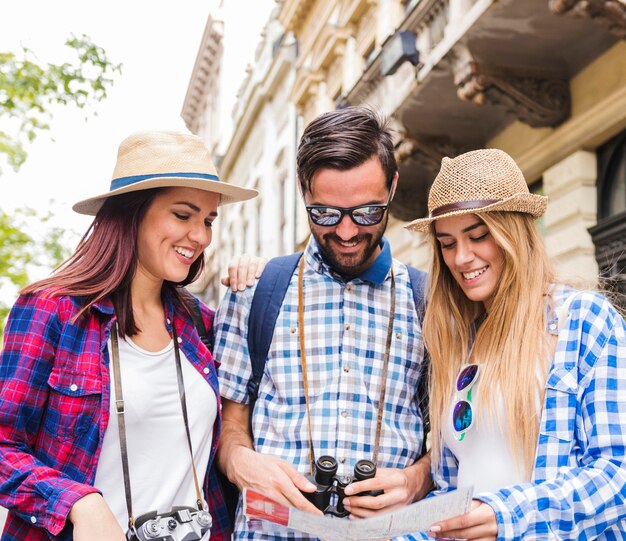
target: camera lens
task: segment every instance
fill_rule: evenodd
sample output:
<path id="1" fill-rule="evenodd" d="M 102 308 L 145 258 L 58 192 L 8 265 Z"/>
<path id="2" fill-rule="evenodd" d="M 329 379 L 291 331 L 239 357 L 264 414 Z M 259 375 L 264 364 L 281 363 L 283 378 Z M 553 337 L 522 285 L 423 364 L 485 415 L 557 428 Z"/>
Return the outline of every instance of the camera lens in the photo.
<path id="1" fill-rule="evenodd" d="M 197 523 L 202 527 L 206 527 L 211 526 L 212 522 L 211 514 L 205 511 L 199 511 L 196 516 Z"/>
<path id="2" fill-rule="evenodd" d="M 160 532 L 161 528 L 158 521 L 153 519 L 148 521 L 141 526 L 142 530 L 146 537 L 151 539 L 155 538 L 160 537 Z"/>
<path id="3" fill-rule="evenodd" d="M 316 482 L 322 485 L 328 485 L 332 484 L 333 476 L 336 474 L 338 467 L 337 461 L 333 457 L 326 455 L 319 457 L 316 463 L 316 472 L 315 476 Z"/>
<path id="4" fill-rule="evenodd" d="M 376 473 L 376 465 L 372 461 L 364 459 L 357 462 L 354 469 L 354 474 L 355 480 L 360 481 L 368 479 L 375 477 Z"/>

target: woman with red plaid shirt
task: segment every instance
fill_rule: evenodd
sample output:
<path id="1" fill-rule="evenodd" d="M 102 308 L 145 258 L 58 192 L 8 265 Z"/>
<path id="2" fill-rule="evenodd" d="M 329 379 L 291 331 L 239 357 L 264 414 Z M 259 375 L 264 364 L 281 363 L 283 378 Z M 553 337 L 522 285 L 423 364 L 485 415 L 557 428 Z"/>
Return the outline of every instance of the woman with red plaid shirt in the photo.
<path id="1" fill-rule="evenodd" d="M 195 280 L 204 268 L 202 253 L 211 241 L 211 230 L 219 205 L 253 198 L 257 192 L 220 181 L 203 141 L 194 136 L 170 132 L 140 132 L 121 142 L 110 192 L 75 204 L 74 211 L 96 217 L 72 256 L 49 277 L 23 289 L 8 318 L 0 360 L 0 504 L 9 510 L 2 541 L 58 539 L 124 541 L 131 516 L 152 511 L 166 512 L 174 506 L 207 507 L 212 517 L 211 539 L 229 539 L 224 502 L 213 461 L 220 430 L 220 402 L 215 362 L 199 337 L 179 289 Z M 120 434 L 116 402 L 120 404 L 110 360 L 118 352 L 126 431 Z M 190 436 L 186 435 L 178 384 L 183 381 Z M 198 301 L 198 308 L 210 332 L 213 312 Z M 121 443 L 126 434 L 128 476 L 123 476 Z M 191 468 L 192 457 L 203 488 L 201 496 Z M 182 380 L 178 379 L 175 358 L 181 359 Z M 128 499 L 124 486 L 133 487 Z"/>

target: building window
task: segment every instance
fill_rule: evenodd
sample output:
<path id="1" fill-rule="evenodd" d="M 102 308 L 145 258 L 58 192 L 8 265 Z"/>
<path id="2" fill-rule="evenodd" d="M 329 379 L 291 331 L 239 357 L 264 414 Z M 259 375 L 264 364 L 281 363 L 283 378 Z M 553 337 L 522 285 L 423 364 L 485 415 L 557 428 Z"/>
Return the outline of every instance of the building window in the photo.
<path id="1" fill-rule="evenodd" d="M 621 133 L 600 147 L 597 152 L 598 176 L 598 221 L 597 225 L 589 229 L 596 248 L 596 259 L 600 268 L 601 286 L 613 295 L 612 301 L 622 308 L 626 310 L 626 130 Z"/>

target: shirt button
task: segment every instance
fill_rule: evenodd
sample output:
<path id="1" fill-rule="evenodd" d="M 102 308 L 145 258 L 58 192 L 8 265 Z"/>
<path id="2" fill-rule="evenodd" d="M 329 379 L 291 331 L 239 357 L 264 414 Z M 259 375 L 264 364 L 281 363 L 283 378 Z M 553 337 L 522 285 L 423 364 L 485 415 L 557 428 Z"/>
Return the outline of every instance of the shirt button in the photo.
<path id="1" fill-rule="evenodd" d="M 74 392 L 75 391 L 77 391 L 78 387 L 76 384 L 72 384 L 70 387 L 70 390 Z"/>
<path id="2" fill-rule="evenodd" d="M 341 456 L 343 457 L 339 457 L 339 461 L 342 465 L 345 461 L 345 457 Z"/>
<path id="3" fill-rule="evenodd" d="M 344 327 L 346 331 L 350 330 L 350 324 L 345 324 L 345 326 Z"/>
<path id="4" fill-rule="evenodd" d="M 350 371 L 350 367 L 348 366 L 344 366 L 343 370 L 346 374 L 347 373 Z"/>
<path id="5" fill-rule="evenodd" d="M 177 341 L 179 344 L 182 343 L 182 339 L 181 337 L 177 337 Z"/>
<path id="6" fill-rule="evenodd" d="M 36 522 L 37 524 L 37 518 L 35 516 L 31 516 L 30 519 L 31 523 L 35 524 Z"/>
<path id="7" fill-rule="evenodd" d="M 400 332 L 397 332 L 396 335 L 396 339 L 401 339 L 402 335 Z"/>
<path id="8" fill-rule="evenodd" d="M 351 284 L 347 284 L 345 288 L 347 292 L 348 291 L 352 291 L 352 286 Z"/>
<path id="9" fill-rule="evenodd" d="M 549 324 L 549 330 L 556 330 L 557 326 L 555 322 Z"/>
<path id="10" fill-rule="evenodd" d="M 167 318 L 166 321 L 169 326 L 171 323 L 171 322 L 170 318 Z"/>
<path id="11" fill-rule="evenodd" d="M 293 335 L 296 331 L 296 330 L 293 326 L 291 329 L 290 327 L 290 331 Z"/>
<path id="12" fill-rule="evenodd" d="M 211 371 L 210 370 L 208 367 L 205 367 L 203 370 L 204 373 L 207 374 Z"/>
<path id="13" fill-rule="evenodd" d="M 340 415 L 345 418 L 348 416 L 348 412 L 346 411 L 342 411 Z"/>

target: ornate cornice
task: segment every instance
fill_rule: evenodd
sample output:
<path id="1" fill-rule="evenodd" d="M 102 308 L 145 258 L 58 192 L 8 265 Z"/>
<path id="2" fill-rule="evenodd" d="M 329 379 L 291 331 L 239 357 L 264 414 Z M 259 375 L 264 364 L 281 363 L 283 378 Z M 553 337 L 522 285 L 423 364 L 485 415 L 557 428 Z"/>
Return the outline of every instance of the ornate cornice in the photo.
<path id="1" fill-rule="evenodd" d="M 211 90 L 217 84 L 222 54 L 223 22 L 209 16 L 191 75 L 183 105 L 181 115 L 188 129 L 193 133 L 197 133 L 200 117 L 204 112 L 205 98 Z"/>
<path id="2" fill-rule="evenodd" d="M 576 16 L 587 16 L 595 20 L 608 27 L 609 31 L 621 39 L 626 39 L 626 2 L 623 0 L 549 0 L 549 7 L 552 12 L 559 15 L 564 14 L 570 14 Z"/>
<path id="3" fill-rule="evenodd" d="M 438 171 L 443 157 L 454 157 L 465 151 L 465 149 L 446 138 L 426 138 L 418 139 L 412 136 L 407 135 L 397 144 L 394 152 L 397 162 L 401 163 L 410 158 L 419 165 L 432 171 Z"/>
<path id="4" fill-rule="evenodd" d="M 412 220 L 427 213 L 427 198 L 430 185 L 440 167 L 442 158 L 447 156 L 454 157 L 470 149 L 460 146 L 447 138 L 439 137 L 427 137 L 417 138 L 408 134 L 396 145 L 394 153 L 399 166 L 405 163 L 412 174 L 409 175 L 401 175 L 393 202 L 389 210 L 395 218 L 405 221 Z"/>
<path id="5" fill-rule="evenodd" d="M 284 0 L 281 4 L 277 17 L 285 31 L 292 31 L 298 34 L 315 1 L 316 0 Z"/>
<path id="6" fill-rule="evenodd" d="M 596 248 L 596 257 L 600 266 L 607 266 L 617 260 L 626 259 L 626 213 L 623 212 L 600 221 L 600 222 L 588 230 L 591 235 Z"/>
<path id="7" fill-rule="evenodd" d="M 520 76 L 502 71 L 489 70 L 478 65 L 474 60 L 463 66 L 455 75 L 455 81 L 457 85 L 457 94 L 460 99 L 482 105 L 487 104 L 501 107 L 521 121 L 533 127 L 553 127 L 560 124 L 569 117 L 571 101 L 568 81 L 564 79 Z"/>

